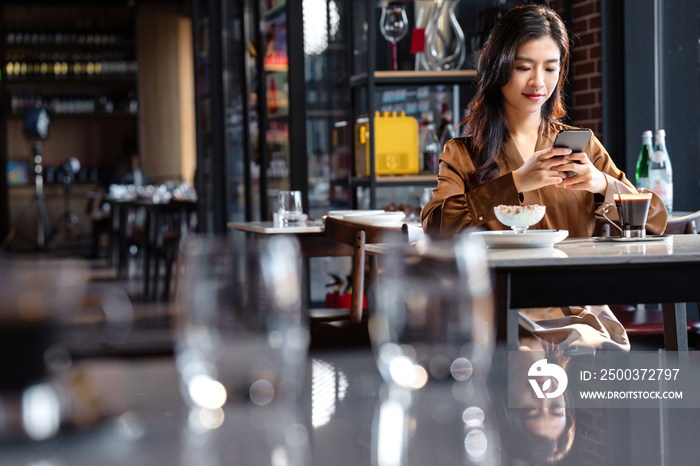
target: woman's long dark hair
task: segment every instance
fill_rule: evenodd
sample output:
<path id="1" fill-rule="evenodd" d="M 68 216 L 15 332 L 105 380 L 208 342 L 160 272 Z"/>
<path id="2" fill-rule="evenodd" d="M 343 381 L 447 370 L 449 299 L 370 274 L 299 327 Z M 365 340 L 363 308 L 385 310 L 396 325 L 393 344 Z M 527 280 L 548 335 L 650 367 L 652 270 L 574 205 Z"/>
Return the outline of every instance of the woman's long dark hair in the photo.
<path id="1" fill-rule="evenodd" d="M 501 89 L 509 82 L 514 68 L 514 61 L 518 48 L 529 40 L 551 37 L 560 49 L 560 76 L 558 84 L 552 95 L 543 105 L 541 111 L 541 129 L 555 124 L 566 115 L 563 99 L 563 88 L 568 71 L 570 55 L 568 34 L 560 17 L 552 10 L 546 7 L 534 5 L 527 5 L 509 10 L 493 29 L 488 39 L 477 65 L 477 92 L 468 107 L 465 118 L 459 123 L 465 126 L 465 135 L 469 136 L 468 147 L 476 171 L 470 174 L 470 181 L 478 186 L 499 176 L 499 169 L 497 165 L 507 130 Z"/>

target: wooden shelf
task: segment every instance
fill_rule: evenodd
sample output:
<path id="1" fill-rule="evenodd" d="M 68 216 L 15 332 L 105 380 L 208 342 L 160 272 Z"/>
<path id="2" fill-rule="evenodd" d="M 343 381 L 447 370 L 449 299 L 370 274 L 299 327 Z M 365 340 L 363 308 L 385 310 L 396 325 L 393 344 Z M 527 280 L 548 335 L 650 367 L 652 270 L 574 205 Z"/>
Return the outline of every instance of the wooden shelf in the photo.
<path id="1" fill-rule="evenodd" d="M 462 84 L 473 81 L 476 75 L 476 70 L 442 71 L 374 71 L 374 85 L 429 85 L 452 84 Z M 350 87 L 366 86 L 368 82 L 368 73 L 361 73 L 350 78 Z"/>
<path id="2" fill-rule="evenodd" d="M 52 113 L 51 116 L 53 120 L 71 119 L 93 119 L 97 118 L 101 119 L 103 118 L 107 119 L 112 118 L 134 118 L 138 115 L 127 111 L 115 111 L 110 113 L 104 112 L 87 113 L 63 114 L 58 114 Z M 8 119 L 15 120 L 24 120 L 24 114 L 8 114 Z"/>
<path id="3" fill-rule="evenodd" d="M 329 118 L 333 117 L 338 118 L 347 118 L 349 113 L 348 111 L 344 110 L 307 110 L 306 114 L 307 118 L 311 117 L 312 118 Z"/>
<path id="4" fill-rule="evenodd" d="M 135 41 L 128 41 L 128 42 L 100 44 L 77 44 L 73 43 L 69 44 L 50 44 L 46 43 L 40 44 L 5 44 L 5 53 L 32 51 L 49 52 L 61 52 L 68 53 L 72 52 L 93 53 L 108 52 L 126 50 L 133 51 L 135 47 Z"/>
<path id="5" fill-rule="evenodd" d="M 106 84 L 113 84 L 136 83 L 136 74 L 125 76 L 105 76 L 99 75 L 75 77 L 63 77 L 57 78 L 53 76 L 41 77 L 31 77 L 16 79 L 8 79 L 4 82 L 7 86 L 36 85 L 72 85 L 97 84 L 103 85 Z"/>
<path id="6" fill-rule="evenodd" d="M 289 66 L 286 64 L 265 64 L 264 67 L 264 71 L 267 72 L 288 72 Z"/>
<path id="7" fill-rule="evenodd" d="M 437 174 L 427 174 L 425 175 L 390 175 L 376 176 L 376 186 L 383 187 L 416 186 L 437 186 Z M 352 180 L 352 184 L 358 186 L 367 186 L 371 183 L 369 177 L 354 177 Z"/>
<path id="8" fill-rule="evenodd" d="M 287 111 L 287 113 L 275 115 L 267 115 L 267 120 L 270 121 L 275 121 L 287 119 L 289 118 L 289 114 Z"/>

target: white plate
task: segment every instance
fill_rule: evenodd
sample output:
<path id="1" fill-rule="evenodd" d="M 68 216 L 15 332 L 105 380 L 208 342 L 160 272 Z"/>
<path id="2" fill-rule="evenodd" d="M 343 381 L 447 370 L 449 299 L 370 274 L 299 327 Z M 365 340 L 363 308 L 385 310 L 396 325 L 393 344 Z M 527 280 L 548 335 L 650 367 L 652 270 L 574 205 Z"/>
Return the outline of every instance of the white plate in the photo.
<path id="1" fill-rule="evenodd" d="M 533 230 L 522 233 L 517 233 L 511 230 L 497 231 L 484 231 L 471 233 L 472 236 L 477 236 L 483 239 L 489 248 L 545 248 L 550 247 L 568 237 L 568 230 Z"/>
<path id="2" fill-rule="evenodd" d="M 396 224 L 405 218 L 405 212 L 381 212 L 383 213 L 368 215 L 360 215 L 344 216 L 342 220 L 355 223 L 369 225 L 379 225 Z"/>
<path id="3" fill-rule="evenodd" d="M 339 218 L 341 219 L 345 217 L 356 216 L 362 216 L 382 214 L 386 212 L 383 210 L 335 210 L 333 211 L 329 211 L 327 215 L 334 218 Z"/>

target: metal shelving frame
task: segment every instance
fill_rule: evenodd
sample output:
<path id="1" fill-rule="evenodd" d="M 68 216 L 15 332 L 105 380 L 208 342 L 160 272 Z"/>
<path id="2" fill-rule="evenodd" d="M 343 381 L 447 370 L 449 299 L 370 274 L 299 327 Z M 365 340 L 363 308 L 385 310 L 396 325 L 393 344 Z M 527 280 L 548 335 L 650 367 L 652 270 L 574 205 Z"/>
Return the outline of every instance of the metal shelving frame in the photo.
<path id="1" fill-rule="evenodd" d="M 476 70 L 463 70 L 443 72 L 437 71 L 413 71 L 409 70 L 391 71 L 375 71 L 376 54 L 374 47 L 368 46 L 366 56 L 366 72 L 355 73 L 352 51 L 355 47 L 353 11 L 348 16 L 349 21 L 350 67 L 352 74 L 349 78 L 351 91 L 351 105 L 354 116 L 359 114 L 359 94 L 361 88 L 366 88 L 367 110 L 369 130 L 368 144 L 370 177 L 350 176 L 350 187 L 370 187 L 370 209 L 376 209 L 377 191 L 378 187 L 402 187 L 419 186 L 425 187 L 436 186 L 436 175 L 377 176 L 375 171 L 374 120 L 373 116 L 376 109 L 374 94 L 376 86 L 407 85 L 450 85 L 457 86 L 472 82 L 476 75 Z M 376 44 L 376 39 L 375 14 L 376 0 L 366 0 L 365 11 L 367 22 L 367 44 Z M 355 151 L 354 128 L 354 118 L 350 123 L 350 162 L 352 167 Z M 453 103 L 456 113 L 459 103 L 459 91 L 457 87 L 454 92 Z M 352 205 L 354 209 L 358 207 L 357 194 L 355 190 Z"/>

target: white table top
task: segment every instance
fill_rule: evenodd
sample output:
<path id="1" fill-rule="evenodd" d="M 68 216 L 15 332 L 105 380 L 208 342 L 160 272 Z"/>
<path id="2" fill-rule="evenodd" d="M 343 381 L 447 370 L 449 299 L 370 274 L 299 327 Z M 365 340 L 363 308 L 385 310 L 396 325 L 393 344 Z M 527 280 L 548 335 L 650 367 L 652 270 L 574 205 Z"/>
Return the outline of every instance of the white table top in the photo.
<path id="1" fill-rule="evenodd" d="M 301 234 L 324 233 L 324 225 L 323 220 L 310 220 L 294 224 L 284 225 L 278 222 L 268 221 L 238 222 L 229 222 L 226 227 L 241 231 L 263 234 Z M 400 227 L 402 224 L 421 225 L 417 220 L 407 219 L 395 224 Z"/>
<path id="2" fill-rule="evenodd" d="M 487 258 L 491 267 L 501 267 L 553 266 L 623 264 L 675 263 L 684 262 L 700 262 L 700 235 L 671 235 L 662 240 L 643 242 L 600 242 L 593 239 L 567 239 L 550 248 L 487 249 Z M 367 244 L 365 250 L 376 253 L 386 253 L 394 244 Z"/>

